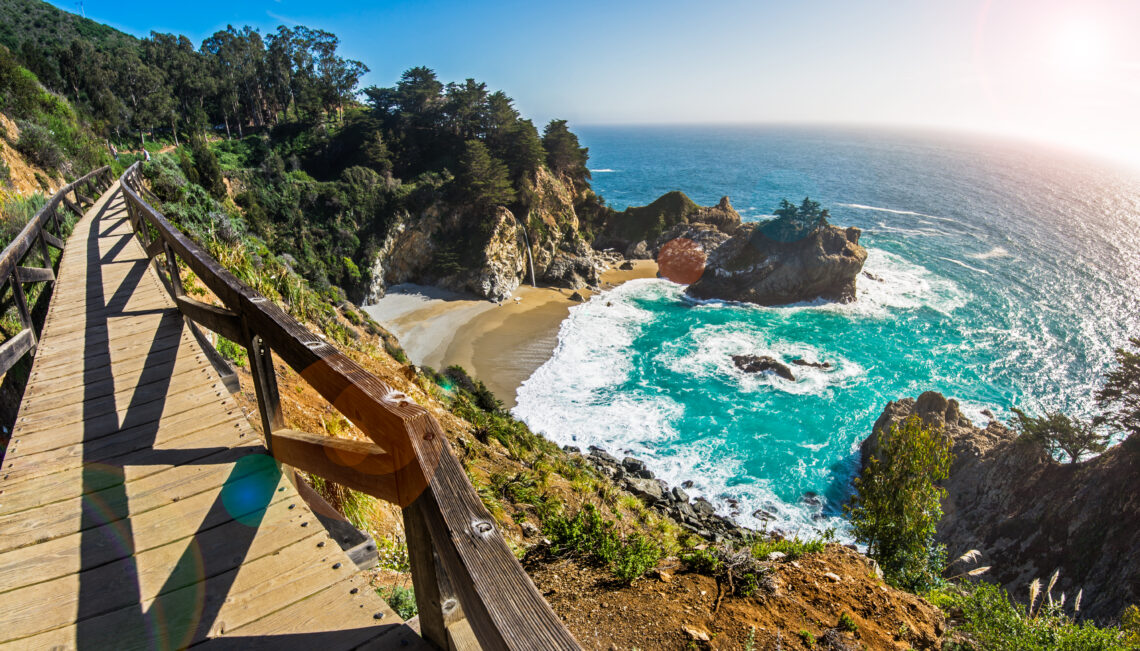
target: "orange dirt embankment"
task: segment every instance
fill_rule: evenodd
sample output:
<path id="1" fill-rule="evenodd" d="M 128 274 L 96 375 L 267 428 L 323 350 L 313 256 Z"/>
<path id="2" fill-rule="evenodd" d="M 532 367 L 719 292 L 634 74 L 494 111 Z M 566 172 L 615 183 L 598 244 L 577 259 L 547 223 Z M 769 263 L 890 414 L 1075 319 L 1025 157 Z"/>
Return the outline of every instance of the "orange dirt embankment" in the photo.
<path id="1" fill-rule="evenodd" d="M 9 179 L 7 189 L 0 182 L 0 199 L 4 199 L 5 193 L 26 196 L 39 192 L 49 196 L 65 185 L 65 181 L 55 173 L 40 168 L 30 163 L 14 148 L 19 139 L 19 130 L 14 121 L 0 113 L 0 130 L 4 135 L 0 140 L 0 157 L 9 169 Z M 46 182 L 47 188 L 43 187 L 37 178 L 37 174 Z"/>

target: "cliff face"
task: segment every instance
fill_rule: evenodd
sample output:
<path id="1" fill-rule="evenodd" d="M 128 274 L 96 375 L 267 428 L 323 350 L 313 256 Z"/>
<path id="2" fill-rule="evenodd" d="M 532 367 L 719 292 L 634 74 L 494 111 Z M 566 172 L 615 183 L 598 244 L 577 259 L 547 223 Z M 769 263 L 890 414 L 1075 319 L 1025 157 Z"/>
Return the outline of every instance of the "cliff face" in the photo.
<path id="1" fill-rule="evenodd" d="M 867 257 L 866 250 L 858 244 L 861 231 L 853 226 L 845 229 L 825 224 L 796 241 L 780 241 L 770 238 L 759 224 L 743 224 L 730 239 L 710 253 L 703 275 L 686 290 L 696 298 L 744 301 L 765 305 L 782 305 L 821 298 L 845 303 L 855 300 L 856 279 Z"/>
<path id="2" fill-rule="evenodd" d="M 741 226 L 741 217 L 732 206 L 728 197 L 723 197 L 716 206 L 699 206 L 681 191 L 673 191 L 662 196 L 647 206 L 631 207 L 620 213 L 610 213 L 602 225 L 594 243 L 595 248 L 613 248 L 624 253 L 629 258 L 650 259 L 667 242 L 674 239 L 690 225 L 705 224 L 707 229 L 731 236 Z"/>
<path id="3" fill-rule="evenodd" d="M 508 299 L 523 280 L 529 281 L 528 242 L 537 281 L 573 289 L 597 284 L 601 263 L 578 233 L 580 223 L 575 207 L 583 198 L 571 185 L 542 168 L 527 183 L 529 211 L 525 216 L 516 215 L 505 207 L 496 207 L 492 216 L 473 216 L 468 207 L 436 202 L 418 214 L 404 214 L 394 219 L 372 261 L 369 288 L 364 303 L 373 302 L 383 296 L 387 286 L 407 282 L 427 283 L 497 301 Z M 477 221 L 485 223 L 490 235 L 471 231 L 468 225 Z"/>
<path id="4" fill-rule="evenodd" d="M 948 494 L 943 503 L 944 515 L 938 527 L 938 538 L 947 545 L 951 559 L 973 548 L 982 552 L 982 563 L 993 567 L 986 575 L 1002 584 L 1013 596 L 1024 600 L 1029 583 L 1036 577 L 1046 581 L 1057 569 L 1061 570 L 1055 595 L 1065 592 L 1071 600 L 1083 588 L 1081 616 L 1103 621 L 1115 619 L 1127 605 L 1140 602 L 1140 500 L 1140 441 L 1133 437 L 1093 459 L 1075 464 L 1061 464 L 1050 458 L 1041 448 L 1015 440 L 1016 434 L 995 421 L 982 430 L 960 415 L 957 402 L 928 391 L 915 400 L 908 398 L 888 404 L 862 448 L 864 461 L 876 452 L 878 433 L 916 412 L 926 423 L 941 427 L 953 443 L 954 460 L 949 478 L 944 484 Z"/>

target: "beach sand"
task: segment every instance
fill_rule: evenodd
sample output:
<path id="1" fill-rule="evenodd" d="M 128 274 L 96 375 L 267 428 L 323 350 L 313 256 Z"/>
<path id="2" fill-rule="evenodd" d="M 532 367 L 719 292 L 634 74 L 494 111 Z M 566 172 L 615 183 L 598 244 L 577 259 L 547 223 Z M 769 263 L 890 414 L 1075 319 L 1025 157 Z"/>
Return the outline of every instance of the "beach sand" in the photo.
<path id="1" fill-rule="evenodd" d="M 570 300 L 574 290 L 520 286 L 511 299 L 499 305 L 489 301 L 433 287 L 406 284 L 391 287 L 377 304 L 362 307 L 368 314 L 398 337 L 411 362 L 439 370 L 451 365 L 460 365 L 481 380 L 510 408 L 514 406 L 517 388 L 540 366 L 548 360 L 557 344 L 559 326 L 577 302 Z M 634 270 L 612 269 L 602 274 L 602 291 L 633 279 L 656 277 L 657 264 L 650 260 L 634 261 Z M 588 300 L 592 293 L 587 290 L 578 290 Z"/>

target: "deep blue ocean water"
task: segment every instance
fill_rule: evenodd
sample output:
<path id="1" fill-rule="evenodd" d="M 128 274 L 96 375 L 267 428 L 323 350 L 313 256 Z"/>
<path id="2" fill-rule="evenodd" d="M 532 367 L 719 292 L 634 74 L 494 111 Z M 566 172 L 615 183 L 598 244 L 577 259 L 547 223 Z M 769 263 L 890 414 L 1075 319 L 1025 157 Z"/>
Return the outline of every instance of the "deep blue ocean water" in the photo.
<path id="1" fill-rule="evenodd" d="M 694 490 L 748 526 L 763 526 L 753 512 L 767 512 L 768 528 L 790 532 L 845 526 L 841 513 L 858 463 L 858 446 L 888 401 L 935 389 L 960 400 L 968 416 L 984 425 L 983 408 L 1008 419 L 1011 406 L 1089 416 L 1094 412 L 1093 396 L 1112 360 L 1112 350 L 1140 331 L 1140 175 L 1078 156 L 1026 145 L 957 136 L 831 129 L 739 127 L 580 128 L 583 144 L 589 147 L 594 188 L 615 208 L 646 204 L 667 191 L 680 189 L 705 206 L 726 195 L 746 220 L 766 219 L 782 197 L 797 202 L 808 195 L 830 209 L 833 224 L 860 226 L 869 255 L 865 268 L 883 281 L 860 277 L 854 305 L 812 304 L 773 308 L 687 301 L 682 287 L 663 280 L 633 281 L 571 310 L 552 358 L 519 389 L 515 414 L 559 444 L 601 445 L 615 455 L 634 454 L 673 485 L 692 479 Z M 731 354 L 752 353 L 830 362 L 831 370 L 796 368 L 797 382 L 745 375 L 734 369 Z"/>

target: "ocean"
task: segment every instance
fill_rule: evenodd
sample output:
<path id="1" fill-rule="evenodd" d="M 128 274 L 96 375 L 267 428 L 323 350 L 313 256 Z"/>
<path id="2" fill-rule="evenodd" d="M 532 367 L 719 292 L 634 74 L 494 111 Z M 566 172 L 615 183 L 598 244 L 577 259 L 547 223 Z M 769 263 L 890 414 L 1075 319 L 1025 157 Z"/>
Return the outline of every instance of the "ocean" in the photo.
<path id="1" fill-rule="evenodd" d="M 774 308 L 687 299 L 682 286 L 656 279 L 632 281 L 575 307 L 562 325 L 554 355 L 519 388 L 514 415 L 559 444 L 600 446 L 616 456 L 636 455 L 671 486 L 692 480 L 691 495 L 701 495 L 746 526 L 806 535 L 831 527 L 850 538 L 842 510 L 859 464 L 858 448 L 887 402 L 934 389 L 959 400 L 967 416 L 984 426 L 983 408 L 1006 420 L 1015 406 L 1034 412 L 1061 410 L 1087 418 L 1095 413 L 1094 394 L 1112 363 L 1114 350 L 1140 331 L 1140 175 L 1077 155 L 1028 145 L 970 137 L 875 130 L 745 127 L 595 127 L 576 130 L 589 150 L 594 189 L 614 208 L 646 204 L 666 192 L 679 189 L 704 206 L 727 196 L 746 221 L 767 219 L 783 197 L 798 203 L 807 195 L 830 210 L 833 224 L 861 227 L 869 256 L 864 269 L 881 280 L 859 277 L 857 302 L 845 306 L 818 302 Z M 830 369 L 793 367 L 797 382 L 737 372 L 730 356 L 749 353 L 831 363 Z"/>

